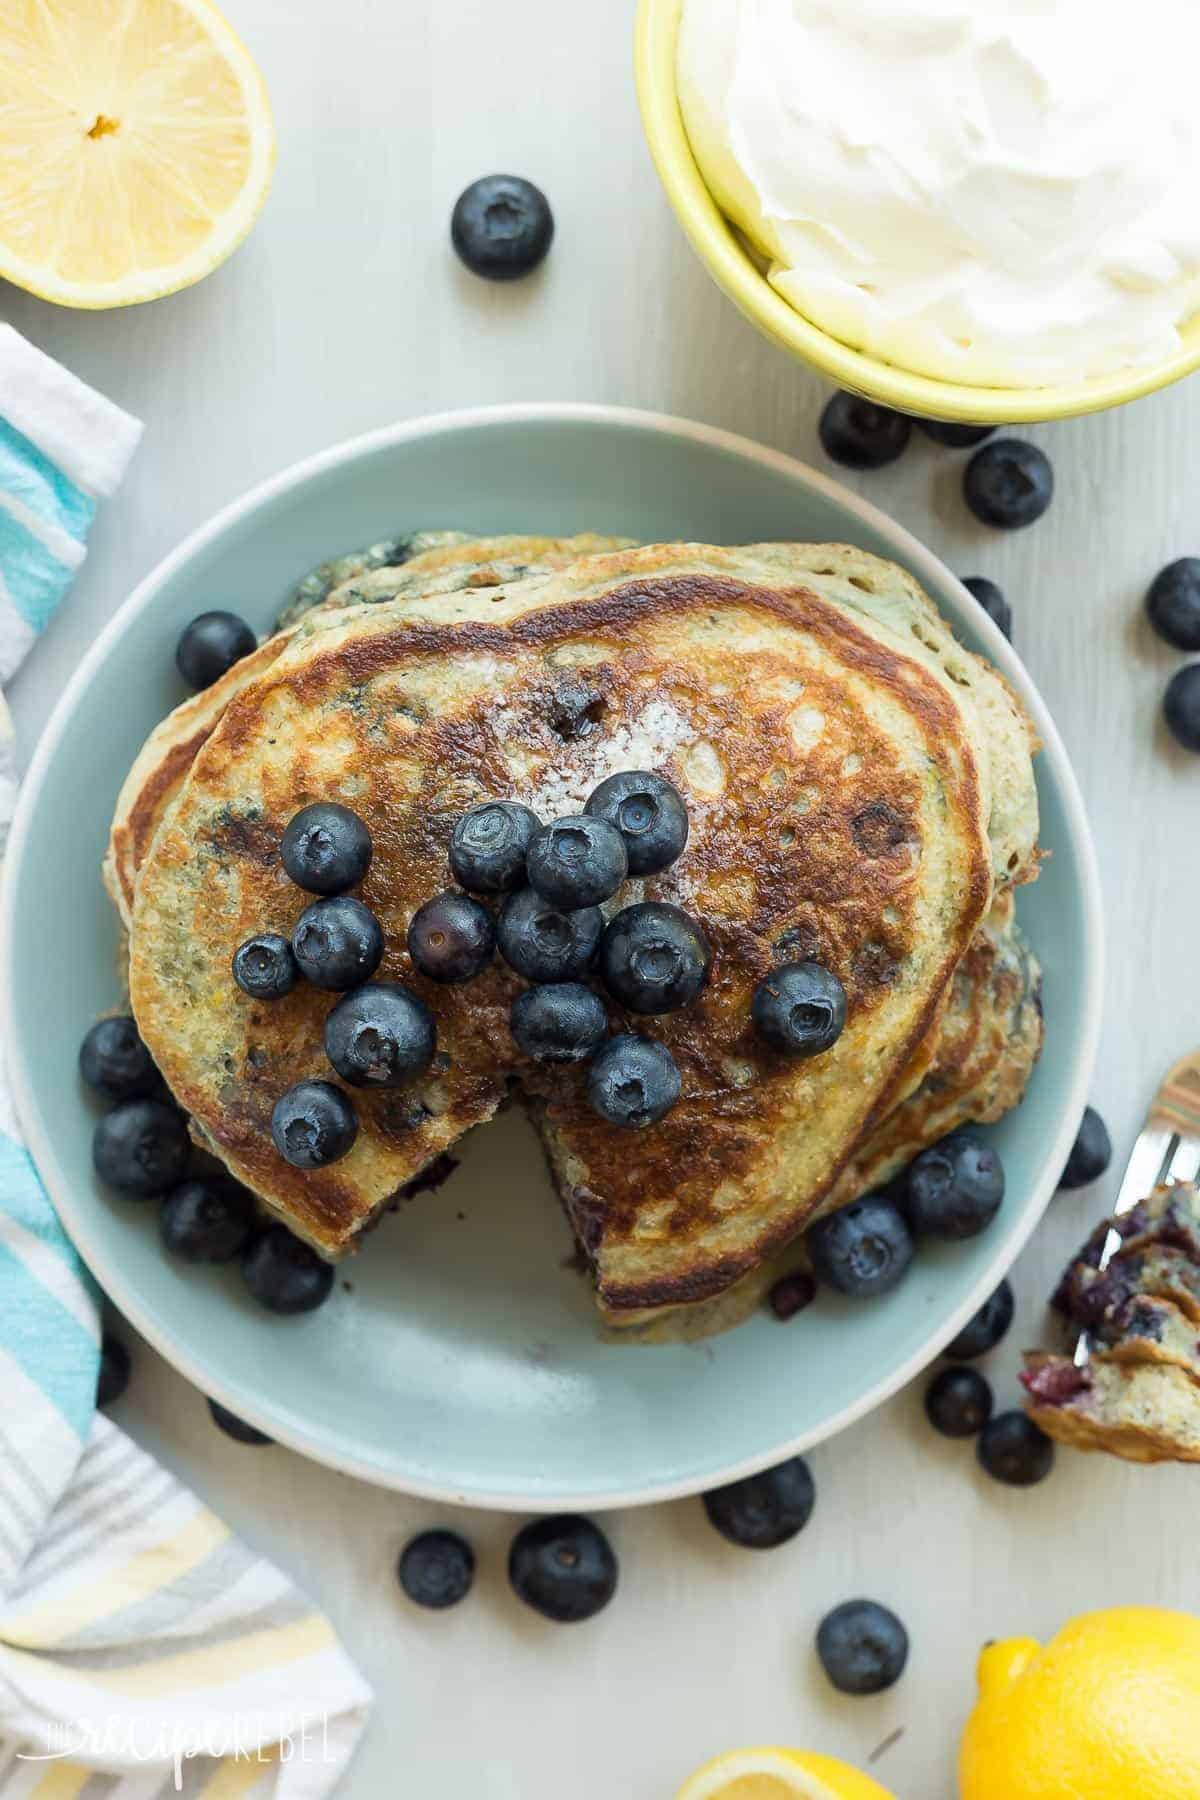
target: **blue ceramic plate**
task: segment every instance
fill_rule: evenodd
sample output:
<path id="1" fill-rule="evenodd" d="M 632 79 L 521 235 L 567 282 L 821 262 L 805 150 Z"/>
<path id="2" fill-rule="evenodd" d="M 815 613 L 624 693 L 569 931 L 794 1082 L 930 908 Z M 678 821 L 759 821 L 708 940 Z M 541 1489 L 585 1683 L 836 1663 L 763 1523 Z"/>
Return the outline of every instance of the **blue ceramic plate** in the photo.
<path id="1" fill-rule="evenodd" d="M 991 1291 L 1043 1213 L 1085 1103 L 1097 1035 L 1101 956 L 1097 874 L 1077 789 L 1056 731 L 1011 649 L 951 574 L 910 536 L 836 484 L 783 456 L 705 427 L 621 410 L 535 406 L 445 416 L 389 428 L 318 456 L 259 488 L 191 537 L 126 602 L 79 669 L 46 731 L 26 785 L 9 855 L 5 898 L 7 1034 L 21 1118 L 42 1174 L 86 1260 L 116 1302 L 158 1350 L 206 1392 L 300 1452 L 371 1481 L 452 1501 L 526 1509 L 628 1505 L 698 1490 L 816 1443 L 864 1413 L 921 1370 Z M 1008 1170 L 1008 1198 L 994 1228 L 972 1244 L 923 1250 L 905 1284 L 884 1302 L 859 1306 L 827 1296 L 785 1329 L 766 1316 L 701 1347 L 613 1347 L 598 1339 L 587 1284 L 567 1266 L 572 1246 L 530 1127 L 514 1112 L 474 1136 L 452 1181 L 381 1224 L 320 1312 L 295 1321 L 268 1317 L 248 1300 L 237 1271 L 187 1270 L 161 1252 L 152 1210 L 101 1191 L 89 1164 L 94 1113 L 75 1072 L 76 1047 L 90 1021 L 118 999 L 116 926 L 97 874 L 112 800 L 148 730 L 181 698 L 172 653 L 181 625 L 202 609 L 230 605 L 265 629 L 295 580 L 320 559 L 415 526 L 562 533 L 591 529 L 655 540 L 749 541 L 782 538 L 845 540 L 904 563 L 930 591 L 965 640 L 990 655 L 1023 694 L 1045 743 L 1038 770 L 1049 862 L 1022 900 L 1023 921 L 1044 966 L 1048 1045 L 1025 1104 L 995 1132 Z"/>

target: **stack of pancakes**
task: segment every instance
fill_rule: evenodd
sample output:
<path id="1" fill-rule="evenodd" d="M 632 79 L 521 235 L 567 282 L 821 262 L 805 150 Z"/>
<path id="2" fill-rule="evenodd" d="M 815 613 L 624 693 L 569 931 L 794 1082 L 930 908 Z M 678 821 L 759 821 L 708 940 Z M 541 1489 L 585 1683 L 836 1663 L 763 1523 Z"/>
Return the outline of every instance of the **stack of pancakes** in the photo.
<path id="1" fill-rule="evenodd" d="M 798 1235 L 821 1213 L 890 1178 L 922 1148 L 968 1120 L 992 1121 L 1018 1102 L 1042 1041 L 1038 970 L 1014 923 L 1014 891 L 1038 871 L 1032 727 L 1002 676 L 962 647 L 910 575 L 845 545 L 632 546 L 615 539 L 471 538 L 444 532 L 391 543 L 323 567 L 302 584 L 274 636 L 154 731 L 119 796 L 105 877 L 128 930 L 131 1003 L 143 1034 L 198 1139 L 278 1217 L 330 1259 L 346 1253 L 403 1187 L 514 1094 L 528 1104 L 606 1321 L 643 1337 L 695 1335 L 734 1324 L 797 1257 Z M 715 952 L 710 983 L 695 1005 L 651 1023 L 682 1069 L 682 1099 L 668 1118 L 642 1132 L 619 1131 L 589 1111 L 580 1070 L 532 1064 L 512 1043 L 507 1014 L 523 984 L 500 961 L 465 986 L 440 987 L 415 972 L 404 943 L 412 912 L 450 884 L 446 847 L 457 817 L 490 797 L 520 800 L 546 820 L 578 811 L 598 781 L 620 769 L 658 770 L 679 787 L 692 827 L 684 857 L 663 874 L 629 882 L 620 899 L 674 901 L 699 918 Z M 302 983 L 280 1002 L 253 1001 L 231 979 L 233 951 L 255 931 L 290 933 L 307 899 L 283 874 L 278 847 L 289 818 L 311 801 L 340 801 L 366 820 L 376 852 L 360 891 L 387 934 L 381 978 L 410 985 L 436 1014 L 440 1055 L 409 1088 L 354 1093 L 360 1135 L 341 1162 L 302 1173 L 277 1156 L 269 1129 L 274 1101 L 298 1079 L 330 1077 L 321 1042 L 330 997 Z M 751 1029 L 750 994 L 773 965 L 809 956 L 836 971 L 849 997 L 848 1025 L 831 1051 L 799 1063 L 768 1049 Z M 614 1030 L 645 1028 L 611 1008 Z"/>

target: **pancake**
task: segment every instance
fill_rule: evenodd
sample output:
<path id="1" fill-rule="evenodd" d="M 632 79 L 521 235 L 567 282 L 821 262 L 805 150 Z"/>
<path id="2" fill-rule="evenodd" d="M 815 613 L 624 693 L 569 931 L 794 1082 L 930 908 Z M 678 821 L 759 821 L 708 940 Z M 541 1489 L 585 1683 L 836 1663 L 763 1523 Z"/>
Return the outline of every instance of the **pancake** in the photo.
<path id="1" fill-rule="evenodd" d="M 1085 1369 L 1077 1369 L 1070 1358 L 1040 1351 L 1027 1353 L 1021 1379 L 1027 1389 L 1026 1412 L 1048 1435 L 1075 1450 L 1101 1451 L 1135 1463 L 1200 1462 L 1200 1388 L 1185 1370 L 1156 1363 L 1090 1362 Z"/>
<path id="2" fill-rule="evenodd" d="M 826 597 L 811 547 L 765 546 L 735 551 L 669 546 L 598 557 L 505 586 L 348 609 L 292 643 L 226 709 L 163 821 L 137 882 L 131 955 L 132 1003 L 147 1042 L 200 1134 L 239 1178 L 328 1256 L 341 1255 L 400 1187 L 517 1086 L 532 1103 L 571 1219 L 608 1307 L 635 1308 L 698 1299 L 722 1290 L 804 1226 L 901 1093 L 991 898 L 997 861 L 1011 880 L 1035 868 L 1036 812 L 995 811 L 994 796 L 1011 773 L 975 691 L 988 683 L 977 660 Z M 696 1006 L 651 1024 L 681 1063 L 684 1095 L 674 1113 L 644 1134 L 616 1132 L 587 1109 L 581 1075 L 530 1066 L 511 1044 L 506 1015 L 520 984 L 499 964 L 463 989 L 438 989 L 414 973 L 402 943 L 414 908 L 447 884 L 446 845 L 455 816 L 486 796 L 517 797 L 550 818 L 578 808 L 600 778 L 626 767 L 659 768 L 688 800 L 693 834 L 678 866 L 622 894 L 675 900 L 699 916 L 716 952 L 711 983 Z M 278 840 L 291 813 L 314 798 L 340 798 L 367 819 L 379 847 L 361 893 L 384 922 L 389 946 L 381 974 L 419 990 L 438 1017 L 441 1063 L 409 1090 L 355 1096 L 362 1130 L 350 1154 L 327 1170 L 301 1175 L 275 1156 L 267 1124 L 276 1097 L 296 1079 L 327 1074 L 320 1042 L 328 997 L 302 987 L 270 1008 L 246 999 L 228 976 L 233 948 L 254 929 L 290 931 L 305 902 L 278 867 Z M 752 986 L 778 959 L 816 953 L 841 975 L 851 1001 L 848 1028 L 827 1055 L 797 1066 L 763 1050 L 748 1024 Z M 856 552 L 850 567 L 918 625 L 929 607 L 908 577 Z M 563 727 L 564 697 L 584 694 L 579 731 Z M 1033 792 L 1028 767 L 1011 788 Z"/>

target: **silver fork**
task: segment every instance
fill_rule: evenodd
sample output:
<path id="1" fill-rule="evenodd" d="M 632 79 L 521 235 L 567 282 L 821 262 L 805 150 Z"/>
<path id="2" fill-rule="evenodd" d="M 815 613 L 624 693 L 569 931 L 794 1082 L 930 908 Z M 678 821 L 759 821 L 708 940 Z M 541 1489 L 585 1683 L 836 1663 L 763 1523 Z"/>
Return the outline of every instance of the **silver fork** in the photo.
<path id="1" fill-rule="evenodd" d="M 1154 1097 L 1142 1129 L 1133 1147 L 1113 1210 L 1114 1219 L 1125 1216 L 1158 1187 L 1195 1181 L 1200 1172 L 1200 1050 L 1195 1050 L 1171 1067 Z M 1098 1267 L 1103 1274 L 1125 1241 L 1114 1226 L 1107 1233 Z M 1091 1354 L 1090 1334 L 1085 1330 L 1079 1334 L 1074 1355 L 1075 1366 L 1085 1367 Z"/>

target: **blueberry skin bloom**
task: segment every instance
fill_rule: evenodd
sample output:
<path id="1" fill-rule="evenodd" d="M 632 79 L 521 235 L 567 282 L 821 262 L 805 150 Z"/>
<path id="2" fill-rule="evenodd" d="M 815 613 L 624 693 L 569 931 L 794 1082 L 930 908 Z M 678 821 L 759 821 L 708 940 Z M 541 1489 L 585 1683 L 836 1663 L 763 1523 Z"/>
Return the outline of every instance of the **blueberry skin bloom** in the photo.
<path id="1" fill-rule="evenodd" d="M 1015 1300 L 1011 1284 L 1005 1279 L 976 1313 L 969 1320 L 957 1337 L 947 1346 L 945 1355 L 957 1360 L 970 1360 L 986 1354 L 1004 1338 L 1012 1324 L 1015 1308 Z"/>
<path id="2" fill-rule="evenodd" d="M 628 856 L 622 834 L 606 821 L 585 814 L 558 820 L 537 832 L 529 845 L 526 862 L 530 884 L 543 898 L 565 911 L 592 907 L 614 896 L 628 874 Z"/>
<path id="3" fill-rule="evenodd" d="M 534 1060 L 557 1063 L 574 1063 L 586 1061 L 596 1053 L 608 1035 L 608 1019 L 604 1004 L 595 992 L 580 983 L 556 983 L 533 987 L 518 996 L 512 1007 L 510 1023 L 513 1037 L 519 1048 Z"/>
<path id="4" fill-rule="evenodd" d="M 959 1240 L 975 1237 L 992 1223 L 1006 1191 L 1003 1166 L 996 1151 L 966 1131 L 949 1136 L 917 1157 L 910 1169 L 908 1181 L 908 1217 L 915 1233 Z"/>
<path id="5" fill-rule="evenodd" d="M 161 1078 L 132 1016 L 125 1015 L 98 1020 L 87 1032 L 80 1047 L 79 1066 L 81 1076 L 88 1085 L 111 1102 L 146 1097 L 158 1090 Z"/>
<path id="6" fill-rule="evenodd" d="M 294 815 L 285 829 L 281 843 L 281 860 L 290 879 L 306 891 L 327 896 L 343 892 L 363 879 L 372 859 L 373 843 L 369 829 L 361 819 L 349 809 L 337 803 L 313 803 Z"/>
<path id="7" fill-rule="evenodd" d="M 663 1044 L 637 1036 L 623 1035 L 610 1038 L 591 1066 L 587 1087 L 588 1103 L 607 1123 L 627 1129 L 643 1129 L 664 1119 L 678 1101 L 681 1090 L 681 1074 L 669 1049 Z"/>
<path id="8" fill-rule="evenodd" d="M 757 985 L 751 1003 L 751 1016 L 758 1033 L 775 1049 L 792 1056 L 807 1057 L 824 1053 L 838 1040 L 845 1025 L 847 1006 L 845 991 L 837 976 L 812 960 L 780 966 Z"/>
<path id="9" fill-rule="evenodd" d="M 509 1560 L 509 1578 L 514 1591 L 523 1602 L 549 1620 L 559 1623 L 580 1622 L 594 1616 L 611 1601 L 618 1582 L 618 1562 L 606 1536 L 591 1520 L 567 1515 L 537 1519 L 522 1529 L 512 1543 Z"/>
<path id="10" fill-rule="evenodd" d="M 314 1310 L 330 1296 L 334 1278 L 333 1267 L 283 1225 L 276 1225 L 264 1232 L 247 1250 L 242 1259 L 242 1274 L 250 1294 L 268 1310 L 281 1315 L 293 1315 Z"/>
<path id="11" fill-rule="evenodd" d="M 828 401 L 820 416 L 819 435 L 822 446 L 831 459 L 843 466 L 861 470 L 875 470 L 897 460 L 905 450 L 911 437 L 912 421 L 905 415 L 871 401 L 840 390 Z"/>
<path id="12" fill-rule="evenodd" d="M 421 998 L 399 984 L 367 984 L 342 999 L 327 1016 L 323 1044 L 331 1065 L 341 1078 L 356 1087 L 387 1088 L 400 1086 L 429 1068 L 436 1050 L 436 1025 L 432 1014 Z"/>
<path id="13" fill-rule="evenodd" d="M 837 1690 L 848 1695 L 863 1696 L 883 1692 L 898 1682 L 908 1659 L 909 1637 L 901 1621 L 888 1609 L 872 1601 L 861 1599 L 845 1602 L 823 1618 L 817 1634 L 817 1652 L 828 1679 Z"/>
<path id="14" fill-rule="evenodd" d="M 795 1537 L 809 1521 L 815 1504 L 816 1491 L 811 1472 L 802 1457 L 796 1456 L 779 1465 L 704 1493 L 703 1502 L 710 1523 L 729 1541 L 741 1547 L 758 1550 L 774 1548 Z"/>
<path id="15" fill-rule="evenodd" d="M 608 822 L 620 831 L 626 846 L 629 874 L 639 876 L 659 872 L 677 861 L 686 846 L 689 832 L 689 818 L 684 800 L 672 783 L 653 772 L 627 771 L 613 775 L 599 784 L 587 801 L 585 811 Z"/>
<path id="16" fill-rule="evenodd" d="M 1037 1485 L 1051 1473 L 1055 1458 L 1054 1442 L 1022 1411 L 1012 1410 L 992 1418 L 980 1434 L 977 1445 L 977 1454 L 981 1467 L 994 1479 L 1007 1485 L 1021 1487 Z"/>
<path id="17" fill-rule="evenodd" d="M 541 827 L 541 822 L 530 808 L 513 802 L 495 801 L 476 806 L 461 817 L 454 826 L 449 851 L 450 868 L 461 887 L 474 892 L 489 894 L 507 893 L 524 884 L 527 849 L 534 835 Z"/>
<path id="18" fill-rule="evenodd" d="M 471 1589 L 475 1574 L 475 1556 L 469 1544 L 456 1533 L 442 1529 L 423 1532 L 407 1544 L 399 1559 L 398 1578 L 404 1592 L 416 1605 L 435 1610 L 444 1610 L 461 1602 Z"/>
<path id="19" fill-rule="evenodd" d="M 136 1198 L 152 1198 L 165 1192 L 183 1179 L 192 1150 L 184 1118 L 174 1107 L 156 1100 L 143 1098 L 121 1102 L 97 1122 L 93 1136 L 93 1163 L 99 1178 L 120 1192 Z"/>
<path id="20" fill-rule="evenodd" d="M 1200 752 L 1200 663 L 1194 663 L 1178 671 L 1169 682 L 1163 701 L 1163 714 L 1168 728 L 1181 747 L 1194 753 Z"/>
<path id="21" fill-rule="evenodd" d="M 286 996 L 292 989 L 297 978 L 297 966 L 291 945 L 287 939 L 276 933 L 260 933 L 243 942 L 234 954 L 232 965 L 235 982 L 252 999 L 275 1000 Z"/>
<path id="22" fill-rule="evenodd" d="M 935 1374 L 925 1393 L 925 1410 L 930 1422 L 940 1434 L 954 1439 L 976 1436 L 984 1427 L 993 1413 L 993 1397 L 991 1389 L 985 1378 L 975 1370 L 963 1367 L 949 1367 Z"/>
<path id="23" fill-rule="evenodd" d="M 1112 1160 L 1112 1146 L 1110 1136 L 1102 1116 L 1089 1105 L 1084 1112 L 1076 1138 L 1058 1185 L 1060 1190 L 1074 1190 L 1090 1184 L 1106 1172 Z"/>
<path id="24" fill-rule="evenodd" d="M 1053 468 L 1045 454 L 1036 446 L 1016 439 L 1002 438 L 988 442 L 971 457 L 964 474 L 964 497 L 969 508 L 981 522 L 1000 529 L 1019 529 L 1031 525 L 1043 515 L 1050 505 L 1054 490 Z"/>
<path id="25" fill-rule="evenodd" d="M 313 985 L 328 991 L 347 991 L 369 980 L 379 966 L 384 952 L 383 930 L 373 913 L 361 902 L 344 894 L 315 902 L 301 914 L 293 933 L 292 948 L 301 973 Z"/>
<path id="26" fill-rule="evenodd" d="M 273 1108 L 271 1127 L 273 1140 L 278 1153 L 293 1166 L 302 1169 L 314 1169 L 326 1166 L 348 1153 L 358 1133 L 357 1118 L 349 1098 L 331 1083 L 311 1080 L 298 1083 L 282 1095 Z"/>
<path id="27" fill-rule="evenodd" d="M 451 242 L 456 253 L 469 271 L 486 279 L 504 281 L 519 279 L 533 271 L 547 256 L 554 234 L 554 218 L 545 194 L 526 178 L 496 173 L 476 180 L 459 195 L 451 219 Z"/>
<path id="28" fill-rule="evenodd" d="M 159 1219 L 161 1237 L 167 1249 L 187 1262 L 220 1264 L 235 1259 L 247 1245 L 254 1230 L 255 1208 L 251 1195 L 231 1179 L 208 1176 L 182 1183 L 167 1194 L 161 1203 Z"/>
<path id="29" fill-rule="evenodd" d="M 544 899 L 529 886 L 511 895 L 502 906 L 497 927 L 499 952 L 514 971 L 529 981 L 550 983 L 581 978 L 588 973 L 594 962 L 604 926 L 603 915 L 597 907 L 563 911 Z"/>
<path id="30" fill-rule="evenodd" d="M 1174 647 L 1185 652 L 1200 651 L 1200 558 L 1188 556 L 1167 565 L 1155 578 L 1147 594 L 1145 604 L 1150 623 L 1161 638 Z"/>
<path id="31" fill-rule="evenodd" d="M 257 638 L 248 623 L 232 612 L 215 610 L 196 615 L 184 629 L 176 646 L 176 665 L 185 682 L 196 690 L 204 690 L 212 685 L 240 660 L 257 647 Z"/>
<path id="32" fill-rule="evenodd" d="M 606 987 L 616 1000 L 629 1011 L 646 1015 L 664 1014 L 691 1004 L 705 987 L 711 963 L 711 949 L 698 924 L 679 907 L 665 903 L 648 902 L 621 909 L 606 927 L 600 943 L 599 970 Z"/>
<path id="33" fill-rule="evenodd" d="M 888 1293 L 898 1285 L 912 1261 L 914 1250 L 913 1238 L 897 1206 L 878 1195 L 869 1195 L 835 1211 L 812 1226 L 807 1235 L 808 1252 L 817 1277 L 841 1293 L 854 1298 L 875 1298 Z"/>

